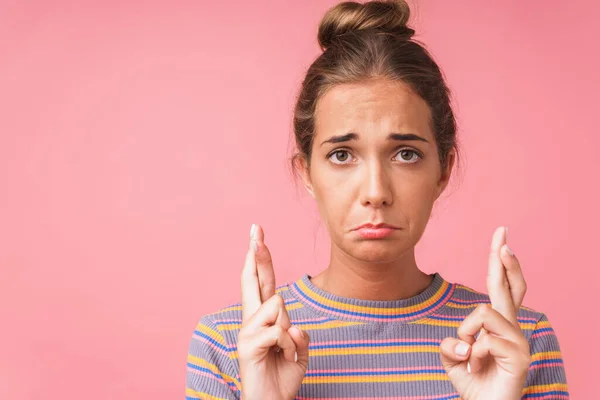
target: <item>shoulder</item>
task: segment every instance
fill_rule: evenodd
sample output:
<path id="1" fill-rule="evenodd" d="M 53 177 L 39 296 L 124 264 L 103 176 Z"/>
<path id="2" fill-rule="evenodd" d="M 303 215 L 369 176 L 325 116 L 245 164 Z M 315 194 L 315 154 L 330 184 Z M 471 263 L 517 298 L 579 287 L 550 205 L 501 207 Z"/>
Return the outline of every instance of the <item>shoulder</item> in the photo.
<path id="1" fill-rule="evenodd" d="M 454 291 L 452 296 L 448 301 L 447 306 L 458 310 L 462 309 L 469 313 L 481 304 L 491 304 L 489 296 L 466 285 L 459 283 L 453 283 Z M 550 328 L 550 324 L 545 313 L 522 304 L 518 311 L 517 316 L 518 322 L 526 337 L 530 340 L 534 333 L 538 333 L 545 328 Z"/>

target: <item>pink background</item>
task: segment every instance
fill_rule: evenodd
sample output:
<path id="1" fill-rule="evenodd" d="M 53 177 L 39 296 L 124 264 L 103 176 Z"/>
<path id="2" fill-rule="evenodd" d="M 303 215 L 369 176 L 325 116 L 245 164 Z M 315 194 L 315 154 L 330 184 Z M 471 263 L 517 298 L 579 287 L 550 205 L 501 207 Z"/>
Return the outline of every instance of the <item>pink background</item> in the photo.
<path id="1" fill-rule="evenodd" d="M 262 223 L 274 258 L 279 284 L 327 267 L 329 240 L 310 196 L 296 189 L 287 168 L 293 101 L 305 70 L 317 54 L 316 29 L 320 18 L 333 1 L 255 1 L 122 2 L 0 1 L 0 399 L 171 399 L 184 397 L 186 352 L 196 322 L 202 315 L 239 300 L 239 279 L 251 222 Z M 495 226 L 509 225 L 509 241 L 523 265 L 530 288 L 524 304 L 547 313 L 560 339 L 572 398 L 591 399 L 599 357 L 597 312 L 599 196 L 598 122 L 600 6 L 591 1 L 509 1 L 499 2 L 426 0 L 413 9 L 416 28 L 444 70 L 455 95 L 465 162 L 463 172 L 437 206 L 417 254 L 422 269 L 485 291 L 488 245 Z"/>

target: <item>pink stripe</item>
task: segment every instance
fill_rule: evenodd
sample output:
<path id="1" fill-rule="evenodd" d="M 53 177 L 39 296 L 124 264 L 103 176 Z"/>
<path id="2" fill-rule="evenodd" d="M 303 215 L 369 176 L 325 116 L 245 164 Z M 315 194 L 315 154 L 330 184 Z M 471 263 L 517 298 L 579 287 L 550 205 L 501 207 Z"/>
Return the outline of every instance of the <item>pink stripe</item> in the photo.
<path id="1" fill-rule="evenodd" d="M 313 322 L 336 322 L 334 321 L 330 321 L 330 318 L 322 317 L 317 318 L 294 319 L 290 320 L 291 323 L 298 322 L 310 323 Z M 234 323 L 241 324 L 243 320 L 239 319 L 221 319 L 214 321 L 218 324 L 229 323 Z"/>
<path id="2" fill-rule="evenodd" d="M 299 319 L 295 319 L 292 321 L 303 322 L 321 322 L 325 321 L 329 322 L 330 319 L 325 317 L 321 317 L 319 318 L 311 318 Z M 335 322 L 334 320 L 333 322 Z"/>
<path id="3" fill-rule="evenodd" d="M 452 299 L 448 301 L 456 304 L 471 304 L 486 303 L 488 304 L 492 302 L 489 300 L 482 300 L 484 299 L 478 300 L 470 300 L 456 299 Z"/>
<path id="4" fill-rule="evenodd" d="M 442 314 L 438 314 L 434 313 L 429 316 L 432 317 L 436 317 L 440 318 L 440 320 L 451 322 L 461 322 L 457 320 L 455 319 L 457 318 L 463 318 L 463 320 L 468 316 L 464 315 L 466 316 L 450 316 Z M 537 322 L 537 319 L 534 318 L 520 317 L 519 316 L 518 321 L 522 323 L 529 322 Z"/>
<path id="5" fill-rule="evenodd" d="M 552 363 L 542 364 L 537 364 L 528 368 L 531 370 L 544 368 L 548 368 L 557 366 L 560 367 L 564 366 L 564 363 L 562 362 L 556 362 Z"/>
<path id="6" fill-rule="evenodd" d="M 198 336 L 197 334 L 193 334 L 193 338 L 196 340 L 200 341 L 207 345 L 212 349 L 216 351 L 225 356 L 229 357 L 228 353 L 222 349 L 216 346 L 205 338 L 203 337 Z"/>
<path id="7" fill-rule="evenodd" d="M 396 371 L 400 372 L 420 370 L 436 370 L 443 369 L 440 365 L 439 367 L 431 366 L 416 366 L 418 367 L 396 368 L 377 368 L 355 369 L 328 369 L 324 370 L 308 369 L 307 373 L 341 373 L 364 372 L 387 372 Z"/>
<path id="8" fill-rule="evenodd" d="M 418 396 L 400 397 L 396 396 L 392 397 L 371 397 L 373 396 L 365 397 L 339 397 L 335 398 L 327 397 L 329 398 L 301 397 L 296 397 L 295 400 L 358 400 L 362 399 L 367 400 L 431 400 L 443 398 L 448 397 L 454 395 L 458 395 L 458 393 L 454 392 L 452 393 L 435 395 L 425 396 Z"/>
<path id="9" fill-rule="evenodd" d="M 188 371 L 197 375 L 210 378 L 223 384 L 228 385 L 228 384 L 225 380 L 214 375 L 206 372 L 197 370 L 190 367 L 186 367 Z"/>
<path id="10" fill-rule="evenodd" d="M 540 399 L 559 400 L 569 400 L 569 396 L 565 395 L 548 394 L 541 397 L 535 397 L 535 399 Z"/>
<path id="11" fill-rule="evenodd" d="M 556 335 L 555 334 L 553 331 L 546 331 L 544 332 L 536 333 L 531 336 L 532 339 L 544 336 Z"/>
<path id="12" fill-rule="evenodd" d="M 414 339 L 385 339 L 363 340 L 334 341 L 330 341 L 318 342 L 310 343 L 310 346 L 329 345 L 357 344 L 374 344 L 390 342 L 398 342 L 402 343 L 409 342 L 422 341 L 426 341 L 430 343 L 424 343 L 424 346 L 428 344 L 433 345 L 441 344 L 442 340 L 431 339 L 423 338 L 416 338 Z M 390 346 L 394 346 L 391 343 Z"/>

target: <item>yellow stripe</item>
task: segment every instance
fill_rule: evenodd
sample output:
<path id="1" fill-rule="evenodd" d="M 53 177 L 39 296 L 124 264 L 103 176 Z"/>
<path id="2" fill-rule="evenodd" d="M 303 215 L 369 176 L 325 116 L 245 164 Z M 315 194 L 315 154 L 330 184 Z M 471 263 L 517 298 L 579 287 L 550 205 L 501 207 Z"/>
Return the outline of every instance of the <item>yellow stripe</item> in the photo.
<path id="1" fill-rule="evenodd" d="M 446 327 L 456 327 L 460 326 L 461 322 L 459 321 L 451 321 L 435 320 L 427 318 L 423 319 L 411 322 L 410 324 L 424 325 L 428 325 Z"/>
<path id="2" fill-rule="evenodd" d="M 364 325 L 366 323 L 362 322 L 348 321 L 335 320 L 333 321 L 329 321 L 324 323 L 312 324 L 308 324 L 300 325 L 300 329 L 308 331 L 321 330 L 337 328 L 360 325 Z"/>
<path id="3" fill-rule="evenodd" d="M 533 354 L 531 358 L 533 363 L 533 361 L 546 360 L 551 359 L 562 358 L 561 352 L 559 351 L 552 351 L 550 352 L 541 352 Z"/>
<path id="4" fill-rule="evenodd" d="M 454 327 L 458 328 L 463 321 L 449 321 L 437 320 L 426 318 L 424 319 L 411 322 L 411 324 L 418 324 L 435 326 L 448 327 Z M 522 330 L 534 330 L 535 326 L 535 323 L 519 323 Z"/>
<path id="5" fill-rule="evenodd" d="M 186 388 L 186 396 L 189 397 L 206 400 L 227 400 L 227 399 L 214 396 L 204 392 L 195 391 L 189 388 Z"/>
<path id="6" fill-rule="evenodd" d="M 221 314 L 225 312 L 229 312 L 242 311 L 242 305 L 235 305 L 220 310 L 220 311 L 208 315 L 214 315 Z M 285 305 L 287 311 L 290 311 L 298 309 L 303 308 L 303 307 L 302 303 L 298 302 L 293 303 Z"/>
<path id="7" fill-rule="evenodd" d="M 549 391 L 563 391 L 567 392 L 568 390 L 567 384 L 561 383 L 552 383 L 554 384 L 539 385 L 531 386 L 524 388 L 522 393 L 525 394 L 541 393 Z"/>
<path id="8" fill-rule="evenodd" d="M 359 306 L 351 304 L 346 304 L 328 299 L 310 290 L 302 281 L 298 281 L 297 284 L 307 297 L 311 298 L 317 302 L 324 305 L 341 310 L 379 315 L 388 315 L 408 313 L 419 311 L 438 301 L 443 295 L 449 286 L 449 282 L 444 282 L 434 296 L 423 302 L 412 306 L 395 308 L 382 308 Z"/>
<path id="9" fill-rule="evenodd" d="M 527 311 L 536 312 L 535 310 L 526 306 L 522 305 L 520 308 Z"/>
<path id="10" fill-rule="evenodd" d="M 552 327 L 549 321 L 541 321 L 537 323 L 537 328 L 543 329 L 544 328 L 552 328 Z"/>
<path id="11" fill-rule="evenodd" d="M 203 323 L 198 323 L 196 330 L 200 332 L 205 334 L 213 339 L 218 343 L 222 345 L 227 347 L 227 346 L 221 334 L 220 333 L 215 331 L 206 325 L 202 324 Z"/>
<path id="12" fill-rule="evenodd" d="M 347 348 L 320 349 L 314 350 L 309 350 L 309 357 L 337 356 L 354 355 L 377 354 L 390 354 L 413 353 L 439 353 L 440 351 L 438 346 L 418 346 L 409 348 L 405 346 L 388 346 L 384 347 L 369 347 Z M 230 354 L 232 359 L 238 359 L 238 351 L 232 351 Z"/>
<path id="13" fill-rule="evenodd" d="M 468 304 L 468 305 L 452 303 L 451 301 L 450 301 L 446 303 L 446 305 L 447 307 L 459 309 L 474 309 L 478 307 L 478 306 L 483 303 Z"/>
<path id="14" fill-rule="evenodd" d="M 323 323 L 307 324 L 299 325 L 300 329 L 307 331 L 322 330 L 336 328 L 358 325 L 363 325 L 363 322 L 339 321 L 330 321 Z M 241 324 L 237 323 L 232 323 L 230 324 L 222 324 L 219 326 L 221 330 L 241 330 Z M 295 323 L 292 319 L 291 324 Z"/>
<path id="15" fill-rule="evenodd" d="M 462 309 L 473 309 L 477 308 L 480 304 L 488 304 L 490 303 L 486 303 L 480 302 L 482 303 L 464 304 L 460 304 L 456 303 L 451 300 L 449 300 L 446 304 L 447 306 L 451 308 Z M 522 306 L 521 305 L 520 310 L 527 311 L 535 311 L 526 307 Z M 542 324 L 543 322 L 539 323 Z"/>
<path id="16" fill-rule="evenodd" d="M 446 381 L 449 379 L 447 374 L 431 373 L 426 374 L 421 374 L 409 376 L 405 374 L 386 376 L 362 376 L 358 377 L 354 376 L 338 376 L 316 377 L 305 377 L 301 384 L 321 384 L 344 383 L 372 383 L 375 378 L 378 383 L 383 382 L 400 382 L 423 381 Z"/>
<path id="17" fill-rule="evenodd" d="M 361 347 L 341 348 L 323 349 L 309 350 L 309 357 L 326 356 L 360 355 L 389 354 L 414 353 L 439 353 L 440 351 L 439 346 L 431 345 L 427 345 L 425 346 L 413 346 L 415 347 L 402 346 L 368 347 L 368 346 Z"/>
<path id="18" fill-rule="evenodd" d="M 202 358 L 196 357 L 197 356 L 188 355 L 187 360 L 190 363 L 199 367 L 208 369 L 214 373 L 221 375 L 226 382 L 233 383 L 237 388 L 241 390 L 239 382 L 234 378 L 224 373 L 215 365 Z"/>

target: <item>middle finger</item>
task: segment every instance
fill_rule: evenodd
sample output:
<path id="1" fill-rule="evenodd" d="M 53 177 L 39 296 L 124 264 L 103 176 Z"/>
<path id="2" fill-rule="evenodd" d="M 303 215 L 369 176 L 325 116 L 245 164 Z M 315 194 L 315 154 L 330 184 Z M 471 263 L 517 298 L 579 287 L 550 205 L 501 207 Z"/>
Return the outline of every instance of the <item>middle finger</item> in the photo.
<path id="1" fill-rule="evenodd" d="M 518 326 L 516 307 L 511 294 L 505 268 L 500 256 L 500 249 L 506 242 L 506 231 L 504 227 L 498 227 L 494 233 L 492 240 L 489 257 L 489 264 L 487 282 L 487 287 L 492 306 L 497 311 L 515 326 Z"/>
<path id="2" fill-rule="evenodd" d="M 257 247 L 256 257 L 257 271 L 262 302 L 264 302 L 275 294 L 276 284 L 274 269 L 270 252 L 264 241 L 264 231 L 260 225 L 256 224 L 256 228 L 254 233 L 254 237 Z"/>
<path id="3" fill-rule="evenodd" d="M 250 243 L 249 246 L 241 276 L 242 317 L 242 324 L 249 320 L 251 316 L 255 314 L 262 304 L 260 292 L 258 275 L 256 266 L 255 253 Z"/>

